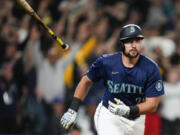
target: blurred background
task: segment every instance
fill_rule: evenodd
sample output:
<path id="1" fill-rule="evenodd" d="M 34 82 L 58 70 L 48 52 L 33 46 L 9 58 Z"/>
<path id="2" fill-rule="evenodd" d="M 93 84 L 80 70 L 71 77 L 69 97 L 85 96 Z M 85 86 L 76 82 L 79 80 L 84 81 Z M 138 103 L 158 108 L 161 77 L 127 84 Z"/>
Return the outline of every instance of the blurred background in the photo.
<path id="1" fill-rule="evenodd" d="M 80 109 L 77 124 L 71 131 L 67 132 L 60 127 L 59 119 L 69 106 L 76 86 L 82 76 L 86 72 L 93 61 L 101 55 L 118 52 L 120 47 L 117 44 L 119 33 L 122 26 L 132 23 L 141 26 L 144 36 L 142 53 L 148 56 L 159 64 L 160 71 L 163 77 L 166 96 L 164 96 L 157 112 L 152 114 L 148 114 L 146 118 L 146 124 L 145 135 L 180 135 L 180 0 L 99 0 L 26 0 L 36 11 L 47 25 L 52 28 L 54 32 L 70 45 L 71 49 L 67 51 L 63 51 L 34 20 L 20 8 L 14 0 L 0 0 L 0 133 L 12 134 L 10 133 L 23 134 L 64 135 L 97 135 L 93 121 L 93 116 L 97 105 L 101 99 L 103 91 L 103 83 L 99 82 L 93 86 Z"/>

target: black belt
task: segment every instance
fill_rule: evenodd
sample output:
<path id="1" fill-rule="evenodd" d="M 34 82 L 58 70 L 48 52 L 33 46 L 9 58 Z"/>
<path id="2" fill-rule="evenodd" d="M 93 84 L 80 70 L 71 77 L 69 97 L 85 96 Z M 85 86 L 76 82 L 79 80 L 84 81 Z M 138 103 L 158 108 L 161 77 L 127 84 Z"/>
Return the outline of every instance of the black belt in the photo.
<path id="1" fill-rule="evenodd" d="M 140 117 L 140 115 L 136 116 L 128 115 L 130 116 L 121 116 L 130 120 L 135 120 Z M 108 108 L 103 102 L 102 104 L 103 106 L 108 109 Z"/>

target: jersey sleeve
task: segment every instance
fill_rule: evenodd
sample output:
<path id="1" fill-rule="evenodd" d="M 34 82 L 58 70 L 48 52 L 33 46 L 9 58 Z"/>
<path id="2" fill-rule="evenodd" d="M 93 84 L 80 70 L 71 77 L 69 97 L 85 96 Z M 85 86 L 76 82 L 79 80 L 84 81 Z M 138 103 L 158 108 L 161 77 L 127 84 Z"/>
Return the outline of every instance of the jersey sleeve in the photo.
<path id="1" fill-rule="evenodd" d="M 154 97 L 164 95 L 164 88 L 162 78 L 160 74 L 160 72 L 158 68 L 158 66 L 154 66 L 154 67 L 148 75 L 148 79 L 147 84 L 145 90 L 146 88 L 145 95 L 147 97 Z"/>
<path id="2" fill-rule="evenodd" d="M 103 78 L 104 74 L 103 58 L 102 56 L 100 57 L 93 63 L 89 69 L 89 70 L 86 74 L 88 77 L 90 79 L 94 82 L 96 82 L 101 79 Z"/>

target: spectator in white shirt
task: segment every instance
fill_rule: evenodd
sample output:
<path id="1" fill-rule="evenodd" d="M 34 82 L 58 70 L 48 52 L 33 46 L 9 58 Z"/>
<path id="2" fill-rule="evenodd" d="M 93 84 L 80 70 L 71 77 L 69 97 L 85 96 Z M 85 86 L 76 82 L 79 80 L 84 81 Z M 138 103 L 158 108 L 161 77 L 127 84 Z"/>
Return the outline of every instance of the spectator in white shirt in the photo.
<path id="1" fill-rule="evenodd" d="M 161 117 L 162 115 L 162 135 L 180 135 L 180 82 L 177 68 L 173 68 L 168 71 L 167 78 L 167 82 L 164 83 L 165 95 L 162 100 Z"/>

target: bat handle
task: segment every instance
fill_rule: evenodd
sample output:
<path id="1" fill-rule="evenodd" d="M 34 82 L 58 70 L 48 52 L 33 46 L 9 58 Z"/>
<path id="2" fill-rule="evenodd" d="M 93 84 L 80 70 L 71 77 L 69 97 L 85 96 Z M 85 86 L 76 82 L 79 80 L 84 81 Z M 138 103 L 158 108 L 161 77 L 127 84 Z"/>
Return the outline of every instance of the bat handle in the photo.
<path id="1" fill-rule="evenodd" d="M 50 30 L 48 31 L 50 35 L 51 35 L 53 39 L 57 41 L 63 49 L 67 50 L 69 47 L 69 45 L 65 43 L 57 36 L 56 36 L 52 30 Z"/>
<path id="2" fill-rule="evenodd" d="M 67 49 L 69 48 L 69 45 L 63 42 L 58 36 L 54 35 L 53 38 L 55 38 L 57 42 L 61 45 L 62 48 L 66 50 Z"/>

